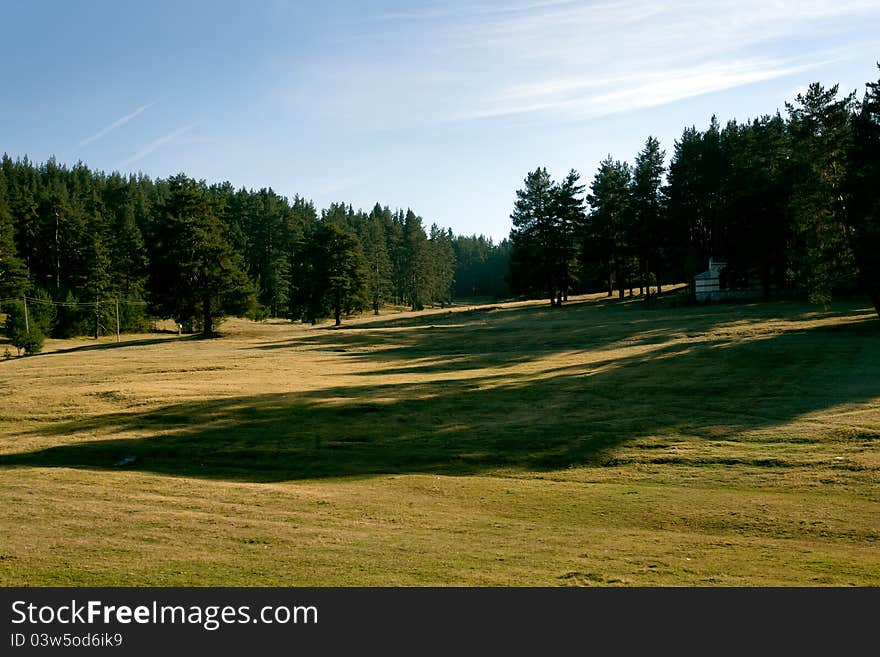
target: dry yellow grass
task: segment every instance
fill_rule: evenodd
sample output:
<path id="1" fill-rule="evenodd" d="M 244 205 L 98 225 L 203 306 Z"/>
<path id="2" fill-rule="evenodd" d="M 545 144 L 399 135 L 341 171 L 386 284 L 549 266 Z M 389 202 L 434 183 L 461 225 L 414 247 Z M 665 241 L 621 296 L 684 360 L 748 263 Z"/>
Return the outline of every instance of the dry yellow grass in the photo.
<path id="1" fill-rule="evenodd" d="M 827 312 L 792 302 L 651 310 L 593 295 L 556 310 L 535 302 L 354 318 L 342 329 L 229 319 L 221 328 L 222 339 L 203 340 L 166 334 L 95 340 L 48 341 L 43 355 L 0 362 L 0 584 L 14 585 L 880 585 L 880 456 L 880 324 L 867 307 L 849 304 Z"/>

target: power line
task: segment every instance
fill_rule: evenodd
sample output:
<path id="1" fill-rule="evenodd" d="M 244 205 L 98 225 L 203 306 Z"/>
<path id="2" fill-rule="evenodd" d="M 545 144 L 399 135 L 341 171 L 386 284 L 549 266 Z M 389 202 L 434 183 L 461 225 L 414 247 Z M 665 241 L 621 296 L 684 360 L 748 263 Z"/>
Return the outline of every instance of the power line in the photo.
<path id="1" fill-rule="evenodd" d="M 72 307 L 96 307 L 102 305 L 115 304 L 131 306 L 145 306 L 149 304 L 144 301 L 132 301 L 112 299 L 106 299 L 101 301 L 91 302 L 62 302 L 25 296 L 27 297 L 20 297 L 0 299 L 0 303 L 21 302 L 24 298 L 27 302 L 38 303 L 48 305 Z"/>
<path id="2" fill-rule="evenodd" d="M 0 304 L 12 302 L 23 302 L 26 333 L 30 335 L 28 312 L 28 302 L 61 307 L 94 307 L 96 316 L 95 319 L 95 338 L 98 337 L 99 328 L 103 328 L 106 332 L 108 328 L 101 325 L 98 319 L 98 310 L 101 305 L 105 305 L 111 304 L 115 310 L 116 338 L 117 342 L 120 342 L 121 327 L 119 313 L 120 302 L 123 306 L 146 306 L 148 302 L 138 301 L 120 300 L 116 298 L 101 300 L 97 300 L 94 302 L 58 302 L 50 300 L 23 295 L 21 298 L 12 298 L 0 299 Z"/>

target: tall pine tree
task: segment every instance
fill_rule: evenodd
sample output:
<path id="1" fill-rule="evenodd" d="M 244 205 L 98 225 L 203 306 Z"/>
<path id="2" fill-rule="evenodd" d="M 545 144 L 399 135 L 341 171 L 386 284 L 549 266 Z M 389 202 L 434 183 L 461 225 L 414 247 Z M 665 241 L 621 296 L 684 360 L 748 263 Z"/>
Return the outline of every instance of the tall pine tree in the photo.
<path id="1" fill-rule="evenodd" d="M 880 316 L 880 81 L 867 83 L 865 95 L 854 118 L 853 144 L 850 155 L 849 176 L 850 206 L 849 210 L 850 240 L 857 264 L 860 284 Z"/>
<path id="2" fill-rule="evenodd" d="M 223 225 L 218 218 L 216 204 L 208 198 L 205 186 L 180 174 L 169 179 L 169 195 L 158 213 L 152 242 L 151 294 L 155 310 L 162 316 L 173 318 L 187 327 L 200 327 L 203 334 L 212 335 L 216 322 L 226 314 L 244 314 L 252 307 L 254 296 L 250 282 L 244 272 L 242 258 L 233 251 L 225 237 Z"/>
<path id="3" fill-rule="evenodd" d="M 514 292 L 530 295 L 539 295 L 549 298 L 551 305 L 556 305 L 560 289 L 558 278 L 559 270 L 559 255 L 556 249 L 561 242 L 558 233 L 558 225 L 555 214 L 555 189 L 553 181 L 545 168 L 539 167 L 524 178 L 524 187 L 517 191 L 514 209 L 510 217 L 513 224 L 510 235 L 512 244 L 511 267 L 509 282 Z"/>
<path id="4" fill-rule="evenodd" d="M 852 139 L 851 113 L 853 94 L 838 98 L 838 84 L 826 89 L 818 83 L 812 83 L 804 94 L 798 94 L 795 104 L 786 103 L 792 141 L 795 178 L 790 203 L 796 240 L 792 261 L 792 268 L 796 282 L 804 288 L 811 301 L 827 305 L 835 288 L 842 284 L 852 270 L 853 259 L 847 234 L 844 191 L 847 175 L 847 157 Z"/>
<path id="5" fill-rule="evenodd" d="M 9 298 L 17 298 L 24 294 L 28 284 L 27 273 L 24 264 L 18 256 L 17 250 L 14 239 L 14 229 L 6 191 L 6 185 L 3 170 L 0 168 L 0 299 Z"/>
<path id="6" fill-rule="evenodd" d="M 377 203 L 361 226 L 360 237 L 367 265 L 367 290 L 373 312 L 378 315 L 381 307 L 390 293 L 391 285 L 391 260 L 388 253 L 385 226 L 390 220 L 390 210 L 383 208 Z"/>
<path id="7" fill-rule="evenodd" d="M 342 315 L 362 310 L 367 302 L 367 270 L 360 244 L 355 233 L 338 221 L 324 219 L 312 235 L 309 247 L 312 280 L 310 286 L 311 293 L 307 303 L 308 317 L 313 323 L 320 318 L 332 313 L 336 326 L 340 326 Z"/>
<path id="8" fill-rule="evenodd" d="M 649 136 L 642 151 L 636 156 L 631 186 L 631 221 L 628 227 L 628 240 L 634 250 L 639 269 L 640 287 L 644 286 L 646 301 L 650 302 L 652 278 L 657 283 L 659 295 L 661 282 L 660 277 L 663 254 L 661 248 L 664 229 L 664 207 L 660 188 L 664 169 L 665 152 L 661 150 L 658 139 Z"/>
<path id="9" fill-rule="evenodd" d="M 557 304 L 561 304 L 567 297 L 575 282 L 574 270 L 576 269 L 576 233 L 584 228 L 584 200 L 582 196 L 585 186 L 580 184 L 580 174 L 573 168 L 563 180 L 553 187 L 553 203 L 552 210 L 555 222 L 552 249 L 557 289 Z"/>
<path id="10" fill-rule="evenodd" d="M 412 310 L 421 310 L 430 299 L 430 281 L 429 256 L 427 238 L 421 218 L 408 208 L 403 219 L 401 248 L 402 252 L 401 265 L 403 302 L 409 304 Z"/>
<path id="11" fill-rule="evenodd" d="M 606 277 L 608 296 L 617 287 L 620 298 L 623 298 L 630 271 L 631 254 L 626 239 L 626 228 L 631 211 L 631 191 L 632 169 L 626 162 L 616 161 L 609 155 L 600 165 L 591 185 L 587 199 L 590 211 L 581 240 L 583 257 L 590 259 L 581 263 L 582 271 L 588 267 L 590 262 L 596 262 L 601 276 Z"/>

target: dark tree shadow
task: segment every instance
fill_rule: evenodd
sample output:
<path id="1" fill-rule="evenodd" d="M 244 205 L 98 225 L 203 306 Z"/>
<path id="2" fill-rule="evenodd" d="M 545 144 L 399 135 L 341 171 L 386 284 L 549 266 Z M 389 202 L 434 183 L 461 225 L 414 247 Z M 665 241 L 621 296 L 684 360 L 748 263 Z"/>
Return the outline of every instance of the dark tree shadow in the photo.
<path id="1" fill-rule="evenodd" d="M 580 465 L 612 463 L 616 447 L 637 439 L 724 433 L 781 425 L 812 411 L 880 398 L 880 343 L 876 320 L 866 316 L 830 329 L 783 332 L 754 339 L 719 339 L 662 343 L 681 331 L 681 317 L 674 327 L 663 322 L 630 344 L 654 345 L 649 351 L 623 357 L 611 353 L 587 365 L 576 361 L 532 374 L 501 371 L 428 382 L 335 387 L 314 392 L 260 395 L 170 405 L 148 413 L 114 413 L 53 425 L 36 432 L 45 435 L 93 434 L 104 438 L 29 453 L 0 456 L 0 467 L 24 466 L 133 469 L 172 475 L 266 482 L 325 477 L 348 477 L 392 473 L 468 474 L 503 468 L 539 471 Z M 446 336 L 438 340 L 429 330 L 418 331 L 381 351 L 350 356 L 376 359 L 376 374 L 385 372 L 385 360 L 430 355 L 448 358 L 436 366 L 450 372 L 486 365 L 480 354 L 449 356 Z M 150 434 L 142 439 L 114 438 L 129 431 Z M 328 334 L 323 348 L 331 348 L 339 336 Z M 616 342 L 622 341 L 620 329 L 614 333 Z"/>
<path id="2" fill-rule="evenodd" d="M 665 343 L 676 337 L 704 334 L 719 325 L 740 322 L 759 322 L 783 316 L 792 321 L 807 319 L 816 312 L 803 304 L 787 302 L 734 304 L 721 309 L 717 306 L 699 306 L 668 309 L 660 313 L 646 307 L 641 300 L 627 298 L 571 303 L 560 308 L 539 306 L 519 307 L 483 307 L 465 311 L 384 319 L 360 323 L 337 331 L 333 327 L 275 342 L 253 346 L 257 351 L 302 350 L 341 352 L 354 360 L 378 364 L 396 362 L 382 372 L 390 374 L 418 373 L 429 374 L 481 368 L 510 366 L 542 357 L 549 353 L 568 351 L 585 351 Z M 860 317 L 869 333 L 880 323 L 871 321 L 873 313 L 867 308 Z M 852 308 L 835 313 L 822 313 L 827 316 L 850 317 Z"/>
<path id="3" fill-rule="evenodd" d="M 116 350 L 114 349 L 148 346 L 176 341 L 195 341 L 209 338 L 200 334 L 190 334 L 185 336 L 175 337 L 153 338 L 139 338 L 116 342 L 108 342 L 104 343 L 88 344 L 34 354 L 27 358 L 41 357 L 41 358 L 64 354 L 93 351 Z"/>

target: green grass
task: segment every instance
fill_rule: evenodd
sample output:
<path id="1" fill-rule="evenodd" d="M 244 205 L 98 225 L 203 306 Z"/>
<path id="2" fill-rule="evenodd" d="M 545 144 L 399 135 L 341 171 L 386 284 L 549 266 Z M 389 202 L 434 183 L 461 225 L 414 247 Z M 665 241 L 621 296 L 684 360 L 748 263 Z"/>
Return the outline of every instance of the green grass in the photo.
<path id="1" fill-rule="evenodd" d="M 793 302 L 646 309 L 640 302 L 588 297 L 556 310 L 533 302 L 356 318 L 342 329 L 230 320 L 217 341 L 128 336 L 122 344 L 51 340 L 45 355 L 0 362 L 0 536 L 0 584 L 24 585 L 880 585 L 880 442 L 880 322 L 865 304 L 841 304 L 828 311 Z"/>

